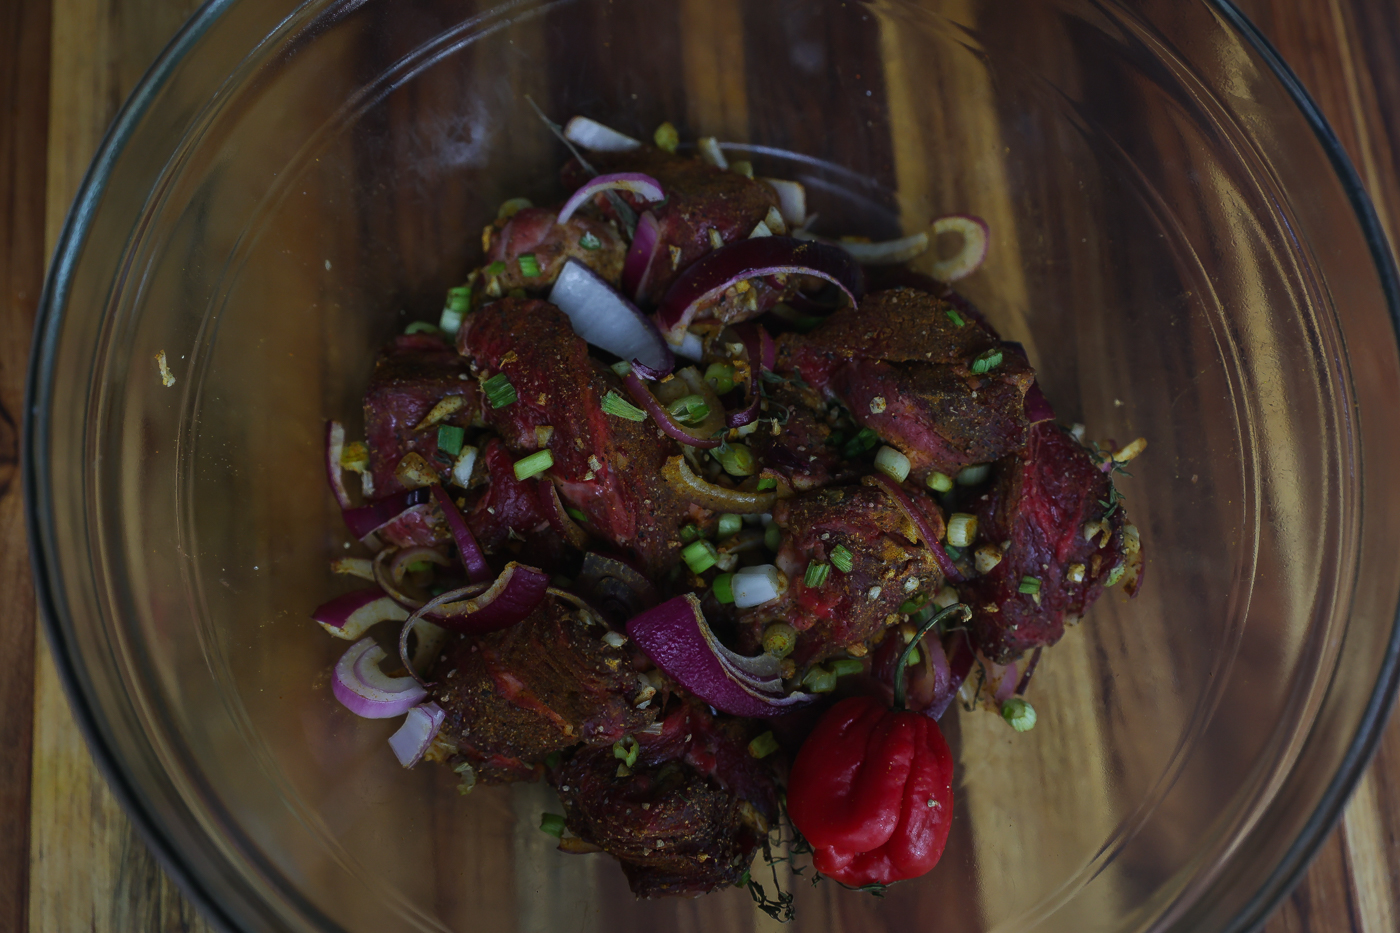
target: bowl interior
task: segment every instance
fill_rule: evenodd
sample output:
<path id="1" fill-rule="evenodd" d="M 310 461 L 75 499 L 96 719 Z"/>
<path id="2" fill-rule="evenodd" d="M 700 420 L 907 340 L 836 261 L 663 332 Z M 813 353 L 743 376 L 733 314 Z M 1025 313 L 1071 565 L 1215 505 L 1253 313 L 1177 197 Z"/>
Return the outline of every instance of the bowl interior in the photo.
<path id="1" fill-rule="evenodd" d="M 754 877 L 796 893 L 797 929 L 1102 930 L 1223 928 L 1278 863 L 1277 852 L 1240 877 L 1227 867 L 1268 831 L 1291 843 L 1339 767 L 1376 683 L 1396 597 L 1394 557 L 1360 508 L 1367 463 L 1383 463 L 1396 441 L 1365 403 L 1395 389 L 1395 352 L 1380 281 L 1345 188 L 1274 74 L 1205 4 L 1030 3 L 763 0 L 464 3 L 310 3 L 284 18 L 265 2 L 215 6 L 148 100 L 98 202 L 62 302 L 68 316 L 51 355 L 50 528 L 80 530 L 56 549 L 75 675 L 134 790 L 232 922 L 346 930 L 762 929 L 777 926 L 738 888 L 694 900 L 635 902 L 612 860 L 559 854 L 537 820 L 558 805 L 543 785 L 480 789 L 462 798 L 446 768 L 400 769 L 384 743 L 397 723 L 357 720 L 331 698 L 327 673 L 342 649 L 307 618 L 310 608 L 351 586 L 328 571 L 331 558 L 359 552 L 341 523 L 320 467 L 324 419 L 359 424 L 359 400 L 376 348 L 412 320 L 436 320 L 444 292 L 478 262 L 481 229 L 507 197 L 559 201 L 562 149 L 529 103 L 558 120 L 585 113 L 640 138 L 669 118 L 687 139 L 716 134 L 764 174 L 803 181 L 821 232 L 884 237 L 920 230 L 942 213 L 976 213 L 991 225 L 989 261 L 961 288 L 1009 338 L 1024 343 L 1060 418 L 1108 445 L 1145 435 L 1150 447 L 1119 484 L 1148 556 L 1139 598 L 1112 591 L 1042 659 L 1031 693 L 1040 724 L 1019 736 L 992 714 L 955 710 L 943 722 L 959 759 L 954 836 L 936 872 L 875 898 L 756 863 Z M 1321 715 L 1337 732 L 1316 756 L 1303 755 Z M 178 381 L 163 387 L 152 358 L 163 350 Z M 1393 506 L 1367 486 L 1371 515 Z"/>

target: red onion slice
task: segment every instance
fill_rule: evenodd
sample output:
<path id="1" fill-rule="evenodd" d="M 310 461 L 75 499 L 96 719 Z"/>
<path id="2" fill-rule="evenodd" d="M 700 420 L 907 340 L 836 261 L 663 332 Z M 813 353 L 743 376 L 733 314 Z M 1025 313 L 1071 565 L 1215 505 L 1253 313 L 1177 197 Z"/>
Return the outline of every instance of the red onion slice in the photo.
<path id="1" fill-rule="evenodd" d="M 734 331 L 740 336 L 746 351 L 750 366 L 749 383 L 747 389 L 748 402 L 745 407 L 726 416 L 727 427 L 736 428 L 750 424 L 757 418 L 762 399 L 760 385 L 762 371 L 773 369 L 776 353 L 773 340 L 766 330 L 758 324 L 750 322 L 735 326 Z"/>
<path id="2" fill-rule="evenodd" d="M 795 230 L 803 225 L 807 220 L 805 190 L 801 183 L 783 179 L 763 178 L 760 180 L 774 189 L 779 199 L 779 212 L 788 227 Z"/>
<path id="3" fill-rule="evenodd" d="M 907 262 L 927 251 L 929 244 L 928 233 L 922 232 L 894 240 L 870 242 L 848 240 L 835 240 L 819 236 L 804 230 L 798 230 L 793 234 L 801 239 L 825 243 L 843 249 L 862 265 L 874 266 L 881 265 L 895 265 Z"/>
<path id="4" fill-rule="evenodd" d="M 648 210 L 639 217 L 635 233 L 624 262 L 621 283 L 624 292 L 639 301 L 644 294 L 654 260 L 659 251 L 660 239 L 659 227 L 655 216 Z"/>
<path id="5" fill-rule="evenodd" d="M 744 676 L 736 662 L 714 650 L 718 643 L 701 610 L 699 600 L 694 594 L 683 594 L 631 619 L 627 624 L 627 633 L 657 666 L 696 696 L 719 710 L 741 716 L 772 717 L 817 699 L 814 694 L 796 693 L 784 696 L 769 692 L 766 685 L 773 682 Z"/>
<path id="6" fill-rule="evenodd" d="M 711 419 L 707 418 L 705 423 L 695 428 L 686 427 L 675 420 L 667 409 L 638 377 L 635 373 L 629 373 L 624 380 L 624 384 L 634 401 L 649 413 L 663 432 L 681 443 L 700 448 L 714 448 L 719 446 L 723 437 L 712 437 L 706 428 Z M 715 414 L 716 409 L 711 409 L 711 415 Z"/>
<path id="7" fill-rule="evenodd" d="M 389 572 L 395 582 L 400 583 L 408 571 L 409 567 L 416 563 L 426 562 L 445 567 L 451 566 L 452 562 L 449 558 L 436 548 L 425 546 L 415 546 L 399 549 L 394 553 L 389 563 Z"/>
<path id="8" fill-rule="evenodd" d="M 656 604 L 658 596 L 654 585 L 642 572 L 624 560 L 589 551 L 585 557 L 575 584 L 583 596 L 600 607 L 608 618 L 618 622 L 623 622 Z"/>
<path id="9" fill-rule="evenodd" d="M 363 540 L 396 518 L 411 507 L 427 502 L 430 495 L 426 489 L 415 489 L 400 493 L 354 508 L 343 509 L 342 514 L 348 529 L 357 538 Z"/>
<path id="10" fill-rule="evenodd" d="M 340 702 L 355 715 L 371 719 L 390 718 L 404 713 L 416 706 L 427 696 L 426 690 L 411 677 L 394 678 L 384 674 L 378 664 L 387 656 L 372 638 L 364 638 L 349 649 L 336 664 L 332 685 L 333 693 Z"/>
<path id="11" fill-rule="evenodd" d="M 942 647 L 949 673 L 948 685 L 946 693 L 935 696 L 934 701 L 924 713 L 936 720 L 941 718 L 956 697 L 959 690 L 969 674 L 975 660 L 975 655 L 964 632 L 956 632 L 949 636 L 950 642 L 945 642 Z"/>
<path id="12" fill-rule="evenodd" d="M 1045 421 L 1053 421 L 1055 416 L 1052 408 L 1039 386 L 1037 381 L 1033 381 L 1024 398 L 1025 415 L 1029 424 L 1034 424 Z"/>
<path id="13" fill-rule="evenodd" d="M 345 440 L 345 428 L 338 422 L 333 420 L 327 422 L 325 449 L 326 468 L 329 485 L 340 507 L 344 510 L 352 508 L 352 503 L 343 481 L 343 469 L 340 462 Z"/>
<path id="14" fill-rule="evenodd" d="M 404 593 L 399 586 L 399 580 L 395 578 L 388 565 L 400 550 L 396 548 L 387 548 L 377 553 L 372 563 L 375 581 L 386 594 L 400 605 L 411 611 L 422 606 L 423 600 Z"/>
<path id="15" fill-rule="evenodd" d="M 368 629 L 382 621 L 404 621 L 408 616 L 408 611 L 377 586 L 341 595 L 317 607 L 311 615 L 326 631 L 338 638 L 349 640 L 360 639 Z"/>
<path id="16" fill-rule="evenodd" d="M 976 271 L 984 261 L 988 250 L 989 232 L 987 224 L 980 218 L 969 215 L 950 215 L 936 219 L 932 226 L 934 235 L 953 232 L 960 234 L 962 238 L 961 250 L 954 257 L 934 263 L 930 271 L 931 276 L 943 282 L 957 281 Z"/>
<path id="17" fill-rule="evenodd" d="M 626 361 L 636 360 L 653 372 L 669 373 L 674 365 L 674 356 L 653 322 L 588 266 L 572 258 L 566 262 L 549 295 L 549 301 L 557 306 L 567 315 L 576 334 L 586 342 L 616 355 Z"/>
<path id="18" fill-rule="evenodd" d="M 431 746 L 440 729 L 446 714 L 435 702 L 428 702 L 409 710 L 404 722 L 388 741 L 402 767 L 411 768 L 419 762 Z"/>
<path id="19" fill-rule="evenodd" d="M 549 576 L 538 569 L 511 561 L 492 584 L 482 592 L 460 601 L 444 601 L 439 597 L 424 606 L 420 613 L 451 603 L 449 611 L 431 616 L 436 623 L 449 630 L 465 634 L 482 634 L 506 628 L 517 623 L 533 612 L 544 598 L 549 584 Z"/>
<path id="20" fill-rule="evenodd" d="M 665 192 L 657 180 L 646 174 L 635 172 L 624 172 L 596 176 L 582 186 L 568 199 L 560 210 L 555 222 L 560 225 L 565 224 L 581 206 L 603 191 L 625 191 L 646 202 L 659 202 L 665 200 Z"/>
<path id="21" fill-rule="evenodd" d="M 458 547 L 459 555 L 470 581 L 479 583 L 491 579 L 492 574 L 483 552 L 450 494 L 440 484 L 432 487 L 432 494 L 444 515 Z"/>
<path id="22" fill-rule="evenodd" d="M 589 118 L 581 116 L 575 116 L 568 121 L 563 130 L 564 137 L 580 147 L 597 152 L 624 152 L 636 149 L 642 145 L 639 141 Z"/>
<path id="23" fill-rule="evenodd" d="M 794 237 L 769 236 L 735 241 L 709 253 L 688 267 L 672 285 L 658 307 L 656 317 L 662 333 L 673 343 L 677 342 L 701 307 L 714 303 L 729 286 L 749 278 L 779 275 L 809 275 L 830 281 L 841 289 L 853 306 L 863 287 L 863 276 L 859 266 L 845 250 L 824 243 L 803 241 Z"/>
<path id="24" fill-rule="evenodd" d="M 589 543 L 589 535 L 568 513 L 560 498 L 557 488 L 552 481 L 546 478 L 542 481 L 540 499 L 545 508 L 550 525 L 573 546 L 581 550 L 586 550 Z"/>
<path id="25" fill-rule="evenodd" d="M 928 520 L 914 503 L 902 486 L 891 477 L 882 473 L 877 473 L 864 476 L 861 481 L 867 485 L 879 485 L 892 497 L 910 519 L 923 543 L 931 551 L 945 578 L 953 582 L 964 582 L 964 578 L 944 549 Z"/>

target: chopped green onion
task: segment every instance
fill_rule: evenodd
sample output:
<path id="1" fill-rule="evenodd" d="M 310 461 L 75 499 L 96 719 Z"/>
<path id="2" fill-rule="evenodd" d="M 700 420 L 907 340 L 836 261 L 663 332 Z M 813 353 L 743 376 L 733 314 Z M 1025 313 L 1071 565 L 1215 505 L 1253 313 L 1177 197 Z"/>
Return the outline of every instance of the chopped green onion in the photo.
<path id="1" fill-rule="evenodd" d="M 602 244 L 600 239 L 594 234 L 586 231 L 579 239 L 579 245 L 584 249 L 590 251 L 595 251 L 601 248 Z"/>
<path id="2" fill-rule="evenodd" d="M 779 750 L 779 745 L 771 730 L 763 733 L 752 740 L 747 747 L 749 754 L 756 759 L 762 759 Z"/>
<path id="3" fill-rule="evenodd" d="M 500 220 L 512 217 L 521 210 L 529 208 L 533 206 L 532 202 L 526 198 L 520 197 L 509 199 L 501 204 L 498 210 L 497 220 Z"/>
<path id="4" fill-rule="evenodd" d="M 984 374 L 994 369 L 1003 362 L 1003 352 L 998 348 L 994 348 L 981 354 L 974 359 L 970 370 L 976 374 Z"/>
<path id="5" fill-rule="evenodd" d="M 542 814 L 539 828 L 542 831 L 557 838 L 561 838 L 565 829 L 565 818 L 561 815 L 547 812 Z"/>
<path id="6" fill-rule="evenodd" d="M 734 573 L 726 573 L 718 576 L 713 581 L 712 588 L 716 598 L 720 603 L 725 604 L 733 603 L 734 599 L 732 584 Z"/>
<path id="7" fill-rule="evenodd" d="M 768 654 L 779 659 L 787 657 L 795 648 L 797 637 L 797 630 L 792 626 L 783 622 L 774 622 L 765 628 L 762 638 L 763 650 Z"/>
<path id="8" fill-rule="evenodd" d="M 879 443 L 879 439 L 873 430 L 864 427 L 855 436 L 845 443 L 842 453 L 845 459 L 853 459 L 871 450 Z"/>
<path id="9" fill-rule="evenodd" d="M 932 490 L 939 492 L 949 492 L 953 487 L 954 483 L 953 478 L 944 473 L 934 472 L 929 474 L 926 481 L 927 486 Z"/>
<path id="10" fill-rule="evenodd" d="M 718 553 L 713 544 L 706 540 L 698 540 L 689 545 L 682 550 L 682 558 L 693 573 L 700 574 L 714 566 L 718 559 Z"/>
<path id="11" fill-rule="evenodd" d="M 905 667 L 912 667 L 918 664 L 921 660 L 921 655 L 918 647 L 916 645 L 910 652 L 906 660 Z"/>
<path id="12" fill-rule="evenodd" d="M 955 310 L 950 309 L 945 312 L 949 319 L 955 326 L 960 328 L 965 326 L 965 322 L 959 313 Z"/>
<path id="13" fill-rule="evenodd" d="M 482 383 L 482 388 L 493 409 L 498 409 L 509 406 L 518 400 L 517 392 L 505 373 L 497 373 Z"/>
<path id="14" fill-rule="evenodd" d="M 840 677 L 849 675 L 859 673 L 864 669 L 862 664 L 859 660 L 852 658 L 836 658 L 828 661 L 826 665 L 832 672 L 835 676 Z"/>
<path id="15" fill-rule="evenodd" d="M 587 515 L 582 511 L 573 507 L 566 507 L 566 512 L 575 522 L 587 522 Z"/>
<path id="16" fill-rule="evenodd" d="M 837 678 L 833 672 L 820 665 L 810 669 L 803 678 L 802 683 L 811 693 L 825 693 L 835 691 Z"/>
<path id="17" fill-rule="evenodd" d="M 527 277 L 537 277 L 541 275 L 541 268 L 534 254 L 522 254 L 518 259 L 518 265 L 523 275 Z"/>
<path id="18" fill-rule="evenodd" d="M 440 333 L 440 329 L 436 326 L 428 322 L 420 321 L 416 321 L 409 324 L 405 329 L 404 334 L 409 335 L 424 333 L 435 334 Z"/>
<path id="19" fill-rule="evenodd" d="M 898 482 L 902 482 L 908 476 L 910 465 L 908 457 L 901 452 L 889 446 L 882 446 L 876 455 L 874 465 L 876 469 L 890 476 Z"/>
<path id="20" fill-rule="evenodd" d="M 679 141 L 678 131 L 671 122 L 667 121 L 659 125 L 652 136 L 657 147 L 669 153 L 674 153 L 678 147 Z"/>
<path id="21" fill-rule="evenodd" d="M 750 449 L 746 445 L 725 443 L 715 449 L 714 454 L 726 472 L 735 476 L 746 476 L 753 474 L 755 466 L 755 459 Z"/>
<path id="22" fill-rule="evenodd" d="M 497 277 L 505 273 L 507 267 L 505 262 L 497 260 L 488 265 L 485 270 L 486 275 Z"/>
<path id="23" fill-rule="evenodd" d="M 702 422 L 707 418 L 710 412 L 709 406 L 699 394 L 689 394 L 667 405 L 668 412 L 683 424 L 693 426 Z"/>
<path id="24" fill-rule="evenodd" d="M 845 546 L 837 544 L 829 554 L 831 564 L 843 573 L 850 573 L 853 568 L 853 555 Z"/>
<path id="25" fill-rule="evenodd" d="M 689 524 L 682 527 L 679 532 L 682 542 L 691 542 L 704 537 L 704 532 L 697 524 Z"/>
<path id="26" fill-rule="evenodd" d="M 460 453 L 464 440 L 465 430 L 461 427 L 444 425 L 439 427 L 437 435 L 437 445 L 438 449 L 455 457 Z"/>
<path id="27" fill-rule="evenodd" d="M 1035 726 L 1037 718 L 1034 708 L 1025 699 L 1018 697 L 1011 697 L 1001 705 L 1001 714 L 1005 721 L 1014 729 L 1019 732 L 1025 732 L 1030 730 Z"/>
<path id="28" fill-rule="evenodd" d="M 562 761 L 562 754 L 557 750 L 549 753 L 545 758 L 544 763 L 546 768 L 551 771 L 558 768 Z"/>
<path id="29" fill-rule="evenodd" d="M 1121 563 L 1112 569 L 1104 582 L 1104 587 L 1110 587 L 1116 585 L 1124 575 L 1126 571 L 1126 563 Z"/>
<path id="30" fill-rule="evenodd" d="M 957 484 L 967 486 L 978 485 L 986 480 L 990 470 L 990 464 L 976 464 L 963 468 L 956 477 Z"/>
<path id="31" fill-rule="evenodd" d="M 760 478 L 756 488 L 760 492 L 774 490 L 777 486 L 777 480 L 773 477 L 769 476 Z"/>
<path id="32" fill-rule="evenodd" d="M 954 545 L 949 544 L 945 547 L 945 551 L 952 559 L 957 560 L 962 558 L 962 549 Z"/>
<path id="33" fill-rule="evenodd" d="M 522 288 L 513 288 L 507 293 L 508 297 L 520 299 L 528 298 L 528 293 Z"/>
<path id="34" fill-rule="evenodd" d="M 904 602 L 899 608 L 898 612 L 904 614 L 911 614 L 919 610 L 928 600 L 927 594 L 919 594 Z"/>
<path id="35" fill-rule="evenodd" d="M 742 528 L 743 524 L 743 520 L 741 516 L 737 514 L 726 513 L 719 516 L 717 531 L 717 537 L 721 539 L 727 538 L 739 532 Z"/>
<path id="36" fill-rule="evenodd" d="M 625 361 L 621 361 L 611 364 L 611 368 L 614 373 L 621 378 L 625 379 L 631 372 L 632 368 L 630 363 Z"/>
<path id="37" fill-rule="evenodd" d="M 953 513 L 949 518 L 947 526 L 946 539 L 948 544 L 958 548 L 968 547 L 972 544 L 976 536 L 978 522 L 976 516 L 968 513 Z"/>
<path id="38" fill-rule="evenodd" d="M 974 562 L 977 572 L 984 575 L 991 572 L 1001 561 L 1003 557 L 1001 549 L 995 545 L 987 544 L 977 549 L 974 554 Z"/>
<path id="39" fill-rule="evenodd" d="M 826 581 L 830 572 L 830 564 L 810 561 L 804 575 L 804 583 L 807 587 L 814 588 L 822 586 Z"/>
<path id="40" fill-rule="evenodd" d="M 640 749 L 639 744 L 635 737 L 629 735 L 614 743 L 612 747 L 615 758 L 623 761 L 629 769 L 635 765 Z"/>
<path id="41" fill-rule="evenodd" d="M 772 522 L 766 528 L 764 534 L 764 541 L 765 545 L 770 551 L 777 552 L 780 548 L 782 540 L 782 532 L 776 522 Z"/>
<path id="42" fill-rule="evenodd" d="M 420 573 L 426 571 L 432 566 L 431 562 L 425 560 L 409 563 L 405 569 L 410 573 Z"/>
<path id="43" fill-rule="evenodd" d="M 514 462 L 514 473 L 518 481 L 522 481 L 540 474 L 552 467 L 554 462 L 552 453 L 548 450 L 540 450 Z"/>
<path id="44" fill-rule="evenodd" d="M 646 420 L 646 412 L 624 399 L 615 391 L 610 391 L 604 396 L 601 406 L 605 413 L 628 420 L 638 422 Z"/>
<path id="45" fill-rule="evenodd" d="M 455 311 L 450 308 L 444 308 L 441 313 L 438 325 L 439 329 L 444 333 L 450 336 L 456 336 L 460 329 L 464 318 L 464 312 L 459 311 Z"/>
<path id="46" fill-rule="evenodd" d="M 1036 577 L 1027 575 L 1022 577 L 1019 584 L 1018 589 L 1021 594 L 1034 595 L 1039 594 L 1041 587 L 1041 581 Z"/>
<path id="47" fill-rule="evenodd" d="M 753 167 L 750 161 L 744 160 L 738 160 L 730 163 L 729 170 L 736 173 L 751 179 L 753 178 Z"/>
<path id="48" fill-rule="evenodd" d="M 716 362 L 709 365 L 704 374 L 704 379 L 713 388 L 717 395 L 724 395 L 733 390 L 735 385 L 734 381 L 735 367 L 730 363 Z"/>
<path id="49" fill-rule="evenodd" d="M 470 286 L 459 286 L 448 289 L 445 308 L 454 312 L 463 313 L 469 310 L 472 290 Z"/>

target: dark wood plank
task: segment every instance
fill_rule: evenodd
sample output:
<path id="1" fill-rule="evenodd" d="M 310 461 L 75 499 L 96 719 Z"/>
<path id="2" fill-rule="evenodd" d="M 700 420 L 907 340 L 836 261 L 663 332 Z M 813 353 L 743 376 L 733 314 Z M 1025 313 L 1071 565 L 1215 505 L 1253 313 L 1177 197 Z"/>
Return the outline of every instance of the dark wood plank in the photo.
<path id="1" fill-rule="evenodd" d="M 5 610 L 0 616 L 0 655 L 11 660 L 0 682 L 0 747 L 6 751 L 0 758 L 0 929 L 19 930 L 25 926 L 27 910 L 33 670 L 27 661 L 35 655 L 34 600 L 25 545 L 22 494 L 18 465 L 18 435 L 30 335 L 44 270 L 45 177 L 48 107 L 50 4 L 45 0 L 0 0 L 0 591 L 6 595 Z"/>

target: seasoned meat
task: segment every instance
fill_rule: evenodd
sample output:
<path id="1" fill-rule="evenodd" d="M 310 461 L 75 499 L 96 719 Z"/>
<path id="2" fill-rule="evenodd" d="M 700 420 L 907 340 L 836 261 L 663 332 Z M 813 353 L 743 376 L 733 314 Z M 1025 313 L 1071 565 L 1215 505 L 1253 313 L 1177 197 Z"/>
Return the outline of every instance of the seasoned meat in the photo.
<path id="1" fill-rule="evenodd" d="M 1026 455 L 1008 457 L 996 464 L 991 488 L 974 503 L 978 521 L 977 545 L 1004 548 L 1003 559 L 988 573 L 958 587 L 963 601 L 973 608 L 972 633 L 974 646 L 995 663 L 1006 663 L 1032 647 L 1054 644 L 1062 636 L 1066 615 L 1080 616 L 1097 598 L 1116 567 L 1137 561 L 1136 529 L 1125 531 L 1126 521 L 1122 507 L 1109 508 L 1100 503 L 1112 501 L 1110 481 L 1089 451 L 1049 420 L 1032 425 Z M 1029 577 L 1039 582 L 1038 593 L 1020 593 L 1021 581 Z"/>
<path id="2" fill-rule="evenodd" d="M 499 439 L 492 437 L 482 447 L 480 462 L 487 483 L 468 495 L 464 517 L 475 538 L 487 554 L 510 553 L 550 573 L 562 571 L 570 548 L 550 524 L 541 499 L 544 493 L 537 478 L 518 480 L 515 475 L 513 458 Z"/>
<path id="3" fill-rule="evenodd" d="M 748 648 L 758 647 L 764 625 L 781 618 L 799 631 L 797 644 L 792 656 L 799 670 L 865 642 L 898 619 L 898 606 L 915 594 L 937 591 L 943 578 L 929 550 L 917 542 L 917 532 L 899 506 L 882 489 L 866 486 L 830 487 L 778 502 L 772 516 L 785 535 L 776 562 L 791 579 L 784 598 L 744 614 Z M 822 586 L 808 587 L 804 575 L 810 562 L 829 563 L 838 544 L 851 553 L 852 569 L 846 574 L 832 567 Z M 909 493 L 940 535 L 944 524 L 938 507 L 917 491 Z"/>
<path id="4" fill-rule="evenodd" d="M 812 391 L 803 392 L 789 383 L 765 383 L 766 408 L 761 414 L 776 419 L 778 433 L 773 433 L 773 423 L 766 420 L 747 438 L 748 445 L 767 471 L 776 474 L 795 490 L 800 492 L 855 478 L 852 472 L 841 460 L 836 449 L 826 442 L 832 431 L 825 423 L 824 404 Z"/>
<path id="5" fill-rule="evenodd" d="M 607 746 L 653 722 L 657 713 L 649 705 L 653 689 L 639 679 L 624 648 L 611 646 L 601 638 L 607 630 L 604 624 L 560 598 L 549 595 L 533 613 L 515 626 L 480 637 L 453 637 L 431 671 L 433 698 L 447 714 L 439 736 L 458 748 L 452 764 L 470 764 L 482 784 L 534 779 L 546 755 L 581 743 Z"/>
<path id="6" fill-rule="evenodd" d="M 621 381 L 606 367 L 589 357 L 586 343 L 574 334 L 565 314 L 544 301 L 507 299 L 492 303 L 470 317 L 459 336 L 464 353 L 470 355 L 482 378 L 503 372 L 514 387 L 519 401 L 496 410 L 486 405 L 484 416 L 516 457 L 547 446 L 555 460 L 550 472 L 565 502 L 585 513 L 584 529 L 636 555 L 645 573 L 655 577 L 675 563 L 680 544 L 677 532 L 685 520 L 686 506 L 660 476 L 665 459 L 679 452 L 677 445 L 658 430 L 653 421 L 636 422 L 603 413 L 600 402 L 610 390 L 626 397 Z"/>
<path id="7" fill-rule="evenodd" d="M 615 286 L 620 278 L 628 246 L 611 223 L 577 212 L 563 225 L 556 223 L 558 211 L 540 208 L 526 208 L 516 213 L 499 228 L 494 224 L 486 228 L 482 239 L 489 241 L 482 282 L 488 296 L 497 297 L 518 287 L 537 292 L 553 285 L 568 258 L 573 258 L 587 265 Z M 531 276 L 520 268 L 519 257 L 532 254 L 539 268 L 539 275 Z M 490 274 L 491 263 L 504 263 L 505 270 L 496 275 Z"/>
<path id="8" fill-rule="evenodd" d="M 437 428 L 440 424 L 468 427 L 479 408 L 476 383 L 469 377 L 467 365 L 447 342 L 434 335 L 406 335 L 398 337 L 379 354 L 364 400 L 364 417 L 374 497 L 382 497 L 403 491 L 404 487 L 395 476 L 395 470 L 404 455 L 414 451 L 446 477 L 450 472 L 453 458 L 437 449 Z M 439 403 L 454 396 L 462 399 L 461 407 L 442 420 L 419 431 L 414 430 Z"/>
<path id="9" fill-rule="evenodd" d="M 795 371 L 804 381 L 847 406 L 854 420 L 909 457 L 914 478 L 921 481 L 934 471 L 952 474 L 971 464 L 990 462 L 1024 447 L 1026 438 L 1025 396 L 1034 375 L 1022 356 L 1005 349 L 993 331 L 958 312 L 952 305 L 924 291 L 901 288 L 869 294 L 856 309 L 840 310 L 807 336 L 788 334 L 779 339 L 779 369 Z M 1001 358 L 989 372 L 973 372 L 974 361 L 981 355 L 1000 352 Z"/>
<path id="10" fill-rule="evenodd" d="M 777 195 L 771 187 L 733 172 L 720 170 L 698 159 L 676 156 L 648 145 L 627 153 L 589 155 L 594 164 L 603 172 L 635 171 L 647 174 L 660 181 L 668 200 L 656 207 L 633 201 L 638 210 L 650 210 L 658 225 L 657 245 L 636 297 L 640 304 L 655 304 L 686 267 L 716 248 L 710 236 L 713 229 L 723 244 L 746 238 L 777 204 Z M 566 185 L 575 189 L 587 179 L 576 161 L 566 164 L 563 174 Z"/>
<path id="11" fill-rule="evenodd" d="M 640 897 L 703 893 L 739 881 L 777 812 L 777 791 L 766 767 L 746 751 L 752 728 L 740 720 L 717 721 L 696 705 L 681 704 L 664 719 L 660 734 L 636 734 L 637 760 L 619 775 L 619 761 L 610 748 L 586 748 L 576 752 L 551 778 L 565 807 L 567 829 L 618 858 L 634 893 Z"/>

